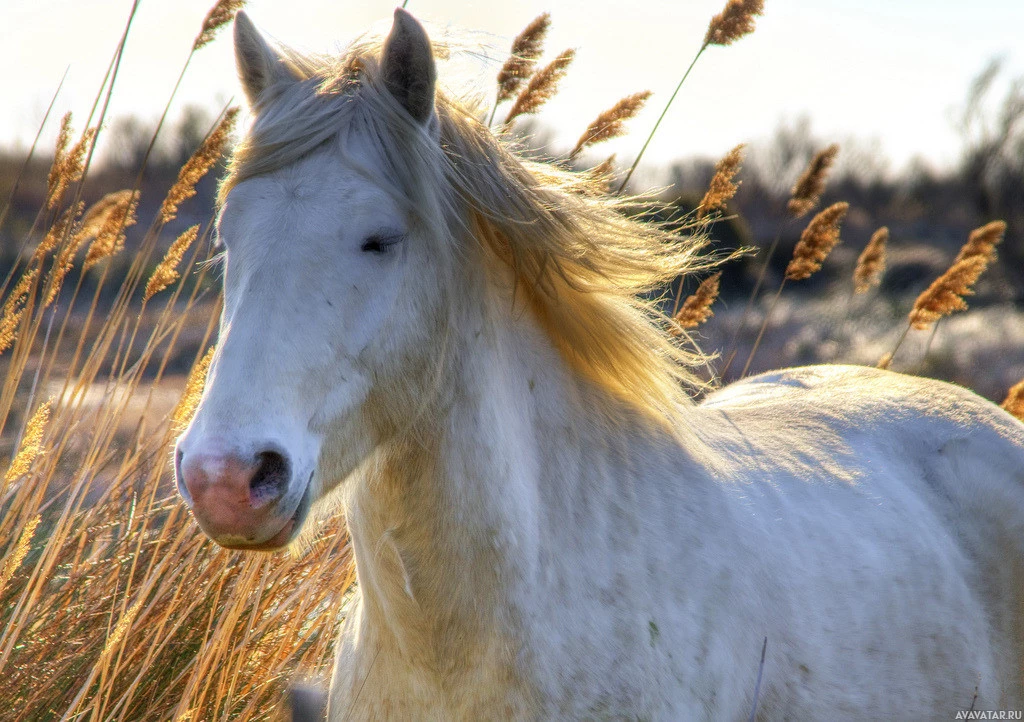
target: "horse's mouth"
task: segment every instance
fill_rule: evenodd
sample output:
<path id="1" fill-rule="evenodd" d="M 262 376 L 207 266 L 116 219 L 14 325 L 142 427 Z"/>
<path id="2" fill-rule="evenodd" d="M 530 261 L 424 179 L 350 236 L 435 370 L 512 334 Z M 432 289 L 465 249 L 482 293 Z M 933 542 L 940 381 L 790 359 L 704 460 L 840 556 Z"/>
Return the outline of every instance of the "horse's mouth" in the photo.
<path id="1" fill-rule="evenodd" d="M 311 492 L 313 473 L 311 473 L 302 496 L 294 512 L 283 524 L 280 529 L 269 538 L 259 542 L 237 537 L 226 537 L 215 539 L 218 545 L 228 549 L 250 551 L 274 551 L 284 548 L 291 542 L 301 529 L 309 510 L 311 503 Z"/>

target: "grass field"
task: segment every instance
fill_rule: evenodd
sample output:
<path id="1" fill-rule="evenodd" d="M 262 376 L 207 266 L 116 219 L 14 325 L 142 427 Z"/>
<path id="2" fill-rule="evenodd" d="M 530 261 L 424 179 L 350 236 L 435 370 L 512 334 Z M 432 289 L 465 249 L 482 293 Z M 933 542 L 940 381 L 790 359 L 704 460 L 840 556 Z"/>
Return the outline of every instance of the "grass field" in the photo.
<path id="1" fill-rule="evenodd" d="M 269 719 L 275 715 L 288 683 L 304 675 L 324 677 L 329 671 L 334 634 L 352 590 L 355 569 L 341 517 L 323 520 L 312 546 L 289 554 L 262 555 L 225 551 L 205 538 L 176 494 L 170 462 L 174 441 L 198 402 L 220 311 L 217 252 L 211 245 L 211 218 L 172 236 L 169 232 L 198 182 L 215 167 L 230 144 L 234 112 L 226 109 L 163 198 L 139 197 L 139 184 L 109 193 L 89 206 L 92 149 L 107 140 L 102 109 L 111 81 L 98 91 L 96 112 L 76 130 L 67 116 L 35 222 L 19 236 L 24 245 L 3 281 L 0 321 L 0 455 L 9 460 L 0 485 L 0 706 L 20 719 L 157 720 Z M 896 296 L 855 295 L 847 278 L 821 293 L 774 293 L 781 279 L 768 274 L 764 295 L 745 313 L 743 297 L 725 306 L 712 295 L 706 305 L 716 316 L 694 332 L 723 362 L 707 375 L 712 382 L 735 350 L 731 379 L 742 368 L 763 323 L 767 329 L 750 369 L 823 360 L 874 364 L 897 343 L 924 286 Z M 1024 318 L 1013 304 L 942 320 L 934 339 L 917 330 L 900 349 L 894 367 L 975 384 L 997 401 L 1024 375 Z M 532 113 L 555 87 L 532 60 L 506 94 L 510 107 Z M 221 0 L 206 18 L 191 52 L 195 52 L 228 22 L 240 3 Z M 613 109 L 584 134 L 586 146 L 598 143 L 613 123 L 617 133 L 635 110 L 628 102 Z M 752 17 L 726 18 L 706 42 L 727 44 L 752 31 Z M 540 40 L 526 33 L 518 56 L 537 59 Z M 125 248 L 125 232 L 134 225 L 138 241 Z M 726 198 L 709 218 L 721 218 L 728 210 Z M 856 260 L 848 254 L 841 266 L 847 274 Z M 804 194 L 816 206 L 821 191 Z M 760 255 L 751 262 L 755 272 L 764 265 Z M 609 192 L 627 175 L 619 170 Z"/>

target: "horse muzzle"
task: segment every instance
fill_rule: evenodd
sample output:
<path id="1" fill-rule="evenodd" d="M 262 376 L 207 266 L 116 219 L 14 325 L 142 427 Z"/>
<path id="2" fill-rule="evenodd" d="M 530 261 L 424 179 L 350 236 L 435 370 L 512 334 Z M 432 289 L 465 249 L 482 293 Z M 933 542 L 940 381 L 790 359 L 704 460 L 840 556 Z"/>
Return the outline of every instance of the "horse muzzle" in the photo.
<path id="1" fill-rule="evenodd" d="M 213 444 L 186 452 L 179 446 L 175 454 L 176 482 L 179 490 L 203 532 L 221 546 L 232 549 L 273 550 L 286 546 L 299 531 L 309 506 L 309 481 L 299 490 L 292 487 L 296 483 L 294 465 L 282 450 L 269 447 L 250 455 L 229 452 L 219 445 Z"/>

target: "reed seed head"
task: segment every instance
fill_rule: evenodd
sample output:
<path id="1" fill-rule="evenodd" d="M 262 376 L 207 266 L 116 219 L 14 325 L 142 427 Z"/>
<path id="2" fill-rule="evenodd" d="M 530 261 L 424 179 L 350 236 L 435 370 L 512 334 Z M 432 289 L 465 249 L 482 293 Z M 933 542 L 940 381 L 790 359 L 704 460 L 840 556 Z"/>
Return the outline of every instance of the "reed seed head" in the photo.
<path id="1" fill-rule="evenodd" d="M 48 235 L 52 234 L 56 237 L 55 245 L 59 244 L 59 250 L 53 262 L 49 277 L 44 285 L 45 291 L 42 303 L 44 309 L 50 306 L 58 295 L 67 274 L 73 266 L 74 258 L 80 246 L 78 233 L 72 233 L 72 229 L 76 225 L 75 220 L 85 206 L 80 200 L 65 212 L 57 223 L 52 227 Z"/>
<path id="2" fill-rule="evenodd" d="M 58 164 L 55 159 L 55 165 L 51 169 L 51 179 L 53 183 L 48 190 L 47 206 L 51 209 L 55 207 L 69 185 L 81 180 L 84 172 L 84 160 L 87 152 L 96 134 L 96 128 L 88 128 L 83 133 L 81 137 L 70 150 L 62 155 Z M 62 133 L 64 129 L 62 125 Z"/>
<path id="3" fill-rule="evenodd" d="M 136 213 L 139 195 L 138 191 L 122 190 L 111 194 L 111 207 L 105 211 L 105 216 L 96 233 L 95 239 L 88 248 L 82 270 L 87 270 L 103 259 L 116 254 L 123 250 L 125 239 L 125 230 L 136 223 Z"/>
<path id="4" fill-rule="evenodd" d="M 968 310 L 968 305 L 964 300 L 964 296 L 973 295 L 973 286 L 987 266 L 989 259 L 982 255 L 974 255 L 956 262 L 924 291 L 917 299 L 908 317 L 908 321 L 913 328 L 923 330 L 927 329 L 937 320 L 956 311 Z"/>
<path id="5" fill-rule="evenodd" d="M 55 248 L 69 235 L 75 220 L 84 208 L 84 204 L 80 201 L 64 211 L 58 220 L 51 225 L 43 239 L 36 248 L 33 254 L 34 259 L 42 259 Z"/>
<path id="6" fill-rule="evenodd" d="M 225 150 L 239 111 L 237 106 L 229 109 L 213 131 L 207 137 L 179 171 L 178 179 L 169 191 L 161 207 L 159 215 L 161 221 L 164 225 L 177 216 L 178 206 L 196 194 L 195 186 L 221 158 Z"/>
<path id="7" fill-rule="evenodd" d="M 504 122 L 504 128 L 509 128 L 513 120 L 522 115 L 535 113 L 552 97 L 556 94 L 559 81 L 564 77 L 575 55 L 575 50 L 569 49 L 559 54 L 553 61 L 533 74 L 526 86 L 518 95 Z"/>
<path id="8" fill-rule="evenodd" d="M 1000 406 L 1014 416 L 1024 422 L 1024 379 L 1010 388 L 1006 397 Z"/>
<path id="9" fill-rule="evenodd" d="M 25 308 L 29 294 L 40 273 L 41 264 L 36 263 L 25 271 L 3 305 L 2 315 L 0 315 L 0 353 L 6 351 L 14 342 L 17 336 L 18 328 L 25 312 Z"/>
<path id="10" fill-rule="evenodd" d="M 144 301 L 148 301 L 155 294 L 165 289 L 172 283 L 180 277 L 177 268 L 185 252 L 198 237 L 199 225 L 197 224 L 187 229 L 172 243 L 164 257 L 151 276 L 147 284 L 144 294 Z"/>
<path id="11" fill-rule="evenodd" d="M 145 595 L 140 594 L 139 598 L 133 603 L 118 621 L 114 628 L 109 635 L 99 656 L 100 662 L 117 650 L 119 644 L 128 630 L 134 622 L 142 605 L 145 600 Z"/>
<path id="12" fill-rule="evenodd" d="M 680 336 L 680 329 L 694 329 L 713 315 L 711 307 L 719 295 L 721 272 L 717 272 L 703 281 L 692 295 L 687 297 L 674 317 L 676 326 L 671 329 L 672 335 Z"/>
<path id="13" fill-rule="evenodd" d="M 57 197 L 57 189 L 61 176 L 64 159 L 72 131 L 71 126 L 72 113 L 68 110 L 62 118 L 55 147 L 54 158 L 49 171 L 47 186 L 47 199 Z"/>
<path id="14" fill-rule="evenodd" d="M 212 358 L 215 352 L 215 346 L 211 346 L 200 360 L 195 364 L 190 372 L 182 395 L 172 414 L 172 423 L 177 430 L 182 431 L 188 426 L 197 408 L 205 386 L 206 378 Z"/>
<path id="15" fill-rule="evenodd" d="M 858 258 L 853 277 L 856 293 L 860 294 L 879 284 L 886 265 L 886 251 L 889 238 L 889 229 L 884 226 L 876 230 Z"/>
<path id="16" fill-rule="evenodd" d="M 955 263 L 973 256 L 982 256 L 991 262 L 994 258 L 996 246 L 1003 240 L 1007 226 L 1005 222 L 1000 220 L 991 222 L 972 231 L 969 235 L 968 241 L 962 246 L 954 262 Z"/>
<path id="17" fill-rule="evenodd" d="M 788 203 L 788 210 L 794 218 L 803 217 L 817 206 L 824 191 L 828 173 L 839 152 L 839 145 L 833 143 L 813 156 L 810 162 L 792 189 L 791 198 Z"/>
<path id="18" fill-rule="evenodd" d="M 43 403 L 38 407 L 26 426 L 25 431 L 16 454 L 5 474 L 4 479 L 5 485 L 28 473 L 33 463 L 42 451 L 44 433 L 51 414 L 52 399 Z"/>
<path id="19" fill-rule="evenodd" d="M 218 0 L 205 17 L 200 31 L 193 43 L 192 51 L 194 52 L 212 41 L 221 27 L 230 22 L 245 3 L 245 0 Z"/>
<path id="20" fill-rule="evenodd" d="M 500 103 L 515 96 L 524 82 L 532 73 L 543 50 L 543 42 L 550 25 L 550 13 L 543 13 L 530 22 L 513 41 L 510 57 L 504 63 L 497 76 L 498 93 L 496 103 Z"/>
<path id="21" fill-rule="evenodd" d="M 739 183 L 734 183 L 733 179 L 740 169 L 743 159 L 743 143 L 734 148 L 716 164 L 715 173 L 704 196 L 697 209 L 697 218 L 699 219 L 716 210 L 724 208 L 726 204 L 735 194 Z"/>
<path id="22" fill-rule="evenodd" d="M 126 189 L 109 193 L 105 195 L 89 207 L 82 218 L 76 233 L 75 242 L 79 245 L 95 238 L 100 233 L 110 214 L 131 195 L 132 191 Z"/>
<path id="23" fill-rule="evenodd" d="M 795 248 L 793 257 L 786 269 L 785 276 L 786 280 L 803 280 L 819 270 L 823 262 L 840 239 L 840 225 L 849 207 L 849 203 L 839 202 L 828 207 L 815 215 L 803 232 Z"/>
<path id="24" fill-rule="evenodd" d="M 709 24 L 704 41 L 703 48 L 711 45 L 728 46 L 755 30 L 755 18 L 763 14 L 764 6 L 764 0 L 729 0 L 722 12 L 714 16 Z"/>
<path id="25" fill-rule="evenodd" d="M 0 594 L 4 591 L 14 573 L 21 565 L 28 551 L 33 536 L 41 518 L 37 513 L 26 525 L 19 536 L 13 552 L 4 561 L 0 577 Z"/>
<path id="26" fill-rule="evenodd" d="M 651 91 L 643 91 L 622 98 L 611 108 L 601 113 L 588 127 L 578 140 L 569 155 L 570 159 L 575 157 L 584 149 L 599 143 L 625 134 L 625 122 L 635 116 L 643 107 L 647 100 L 652 95 Z"/>

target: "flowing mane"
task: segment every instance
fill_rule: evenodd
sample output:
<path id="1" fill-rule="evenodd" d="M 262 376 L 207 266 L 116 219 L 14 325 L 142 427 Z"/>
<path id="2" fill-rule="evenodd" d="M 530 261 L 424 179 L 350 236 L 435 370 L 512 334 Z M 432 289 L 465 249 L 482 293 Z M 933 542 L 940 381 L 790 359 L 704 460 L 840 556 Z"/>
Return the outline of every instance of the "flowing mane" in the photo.
<path id="1" fill-rule="evenodd" d="M 341 58 L 306 55 L 280 48 L 289 73 L 301 81 L 270 86 L 257 101 L 258 118 L 234 153 L 220 191 L 221 203 L 240 181 L 284 167 L 339 135 L 342 150 L 352 133 L 371 138 L 387 177 L 375 176 L 439 244 L 438 253 L 456 253 L 468 243 L 482 243 L 487 261 L 513 269 L 516 299 L 527 303 L 568 364 L 589 380 L 669 426 L 677 425 L 679 410 L 691 403 L 685 390 L 702 384 L 689 369 L 708 360 L 701 352 L 682 348 L 688 337 L 670 335 L 660 296 L 675 278 L 710 266 L 698 253 L 704 245 L 698 234 L 685 240 L 657 224 L 635 218 L 637 200 L 609 195 L 604 178 L 522 158 L 511 138 L 496 134 L 479 121 L 476 109 L 439 91 L 435 99 L 439 127 L 425 127 L 413 121 L 385 87 L 380 77 L 380 40 L 356 42 Z"/>

